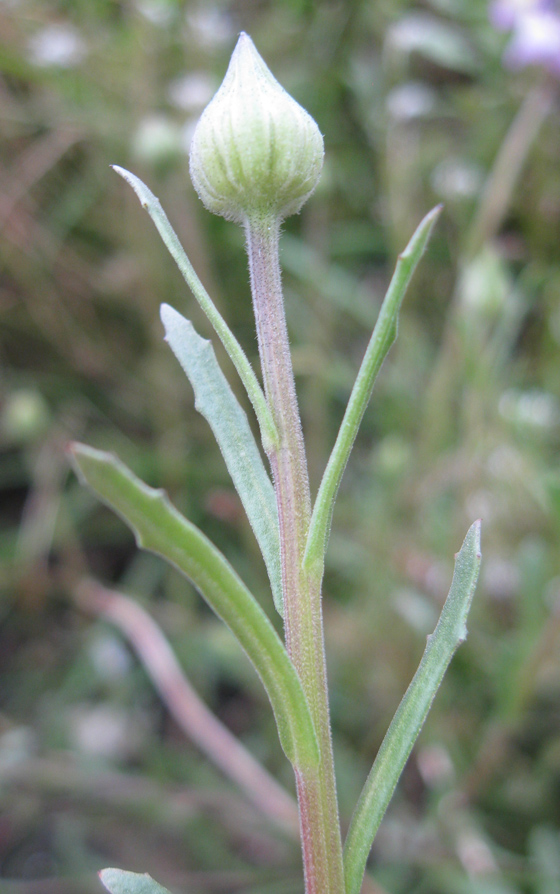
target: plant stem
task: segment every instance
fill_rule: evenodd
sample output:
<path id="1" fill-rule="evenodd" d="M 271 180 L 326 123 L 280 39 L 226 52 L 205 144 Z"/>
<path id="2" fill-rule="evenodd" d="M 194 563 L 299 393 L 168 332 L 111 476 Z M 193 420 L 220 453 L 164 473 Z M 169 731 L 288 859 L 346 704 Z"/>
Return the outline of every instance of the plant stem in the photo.
<path id="1" fill-rule="evenodd" d="M 308 475 L 285 317 L 279 262 L 279 223 L 278 219 L 259 217 L 246 222 L 247 249 L 260 355 L 266 396 L 278 434 L 278 444 L 269 451 L 278 508 L 284 604 L 284 620 L 287 650 L 300 677 L 315 726 L 321 754 L 319 767 L 311 769 L 295 766 L 306 889 L 306 894 L 341 894 L 344 890 L 341 843 L 331 740 L 320 587 L 313 584 L 302 568 L 311 512 Z"/>
<path id="2" fill-rule="evenodd" d="M 527 94 L 502 143 L 484 185 L 480 201 L 467 235 L 466 244 L 466 257 L 471 258 L 495 237 L 509 208 L 514 191 L 530 150 L 543 124 L 555 103 L 555 91 L 549 82 L 536 86 Z"/>

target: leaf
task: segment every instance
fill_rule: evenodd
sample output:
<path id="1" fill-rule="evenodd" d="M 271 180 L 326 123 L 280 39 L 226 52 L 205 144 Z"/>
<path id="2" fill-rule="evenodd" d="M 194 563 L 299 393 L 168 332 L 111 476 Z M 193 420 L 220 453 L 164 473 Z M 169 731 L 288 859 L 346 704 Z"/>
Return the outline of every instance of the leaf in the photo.
<path id="1" fill-rule="evenodd" d="M 451 660 L 458 646 L 467 638 L 466 622 L 476 585 L 481 561 L 480 544 L 480 520 L 471 526 L 456 558 L 452 584 L 434 632 L 428 637 L 426 647 L 418 669 L 399 706 L 384 739 L 356 806 L 344 846 L 345 894 L 359 894 L 368 856 L 376 834 L 401 774 Z"/>
<path id="2" fill-rule="evenodd" d="M 304 567 L 319 578 L 323 574 L 324 560 L 337 492 L 362 419 L 370 399 L 376 377 L 388 352 L 396 337 L 398 313 L 408 285 L 425 249 L 435 223 L 441 211 L 441 206 L 437 206 L 425 216 L 413 235 L 403 253 L 399 256 L 395 271 L 381 307 L 378 318 L 359 371 L 332 451 L 322 479 L 313 510 L 304 558 Z"/>
<path id="3" fill-rule="evenodd" d="M 310 712 L 298 675 L 282 643 L 267 616 L 222 554 L 201 531 L 183 517 L 172 505 L 163 491 L 150 488 L 142 482 L 113 455 L 74 442 L 70 449 L 70 454 L 79 477 L 134 530 L 138 546 L 162 556 L 190 579 L 213 610 L 229 627 L 253 664 L 265 687 L 273 709 L 282 746 L 289 760 L 299 769 L 317 766 L 319 759 L 318 745 Z"/>
<path id="4" fill-rule="evenodd" d="M 99 878 L 106 889 L 112 894 L 170 894 L 170 892 L 151 878 L 148 874 L 141 874 L 113 868 L 103 869 L 99 874 Z"/>
<path id="5" fill-rule="evenodd" d="M 274 489 L 266 470 L 245 413 L 239 404 L 217 361 L 211 342 L 200 337 L 190 322 L 167 304 L 163 304 L 160 311 L 166 334 L 166 339 L 189 379 L 195 394 L 195 407 L 210 424 L 261 550 L 267 569 L 277 610 L 283 617 L 283 607 L 278 518 Z"/>
<path id="6" fill-rule="evenodd" d="M 147 210 L 159 233 L 191 291 L 221 340 L 237 371 L 255 411 L 259 425 L 264 449 L 267 454 L 278 442 L 276 427 L 262 389 L 248 360 L 241 346 L 214 304 L 195 271 L 168 219 L 158 199 L 140 179 L 122 167 L 113 165 L 113 169 L 133 188 L 143 207 Z"/>

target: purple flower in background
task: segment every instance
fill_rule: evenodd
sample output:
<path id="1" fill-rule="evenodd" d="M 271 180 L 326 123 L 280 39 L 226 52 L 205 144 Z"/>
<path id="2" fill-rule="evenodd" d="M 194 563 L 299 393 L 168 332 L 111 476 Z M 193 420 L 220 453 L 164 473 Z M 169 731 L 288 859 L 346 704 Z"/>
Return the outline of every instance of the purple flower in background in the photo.
<path id="1" fill-rule="evenodd" d="M 530 65 L 540 65 L 555 75 L 560 77 L 560 10 L 558 0 L 494 0 L 490 5 L 490 20 L 498 30 L 512 30 L 512 38 L 505 51 L 504 60 L 509 67 L 517 69 Z"/>
<path id="2" fill-rule="evenodd" d="M 505 31 L 513 28 L 518 17 L 534 6 L 534 0 L 494 0 L 490 4 L 489 14 L 491 23 L 496 29 Z"/>

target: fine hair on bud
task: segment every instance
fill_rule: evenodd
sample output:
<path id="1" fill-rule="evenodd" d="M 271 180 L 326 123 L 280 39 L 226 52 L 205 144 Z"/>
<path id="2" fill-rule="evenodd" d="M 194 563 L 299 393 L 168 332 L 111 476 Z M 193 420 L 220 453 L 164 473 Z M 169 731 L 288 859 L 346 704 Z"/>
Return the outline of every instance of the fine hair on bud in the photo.
<path id="1" fill-rule="evenodd" d="M 190 153 L 190 174 L 194 187 L 203 203 L 210 211 L 242 224 L 252 219 L 283 219 L 299 211 L 318 183 L 324 156 L 323 138 L 315 121 L 284 89 L 274 77 L 257 51 L 250 37 L 241 33 L 222 85 L 203 113 L 194 132 Z"/>

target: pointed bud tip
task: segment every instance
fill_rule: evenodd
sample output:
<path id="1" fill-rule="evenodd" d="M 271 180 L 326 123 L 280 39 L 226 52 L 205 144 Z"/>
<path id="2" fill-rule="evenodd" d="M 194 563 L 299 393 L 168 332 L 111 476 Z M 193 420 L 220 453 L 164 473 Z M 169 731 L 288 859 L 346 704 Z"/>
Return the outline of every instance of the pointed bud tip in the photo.
<path id="1" fill-rule="evenodd" d="M 320 177 L 324 153 L 322 137 L 315 121 L 283 88 L 274 77 L 259 54 L 249 36 L 241 32 L 223 82 L 216 95 L 202 114 L 193 136 L 190 155 L 190 170 L 193 184 L 205 206 L 211 211 L 243 224 L 249 219 L 274 216 L 282 219 L 298 211 L 314 189 Z"/>

